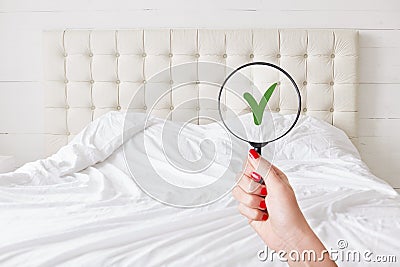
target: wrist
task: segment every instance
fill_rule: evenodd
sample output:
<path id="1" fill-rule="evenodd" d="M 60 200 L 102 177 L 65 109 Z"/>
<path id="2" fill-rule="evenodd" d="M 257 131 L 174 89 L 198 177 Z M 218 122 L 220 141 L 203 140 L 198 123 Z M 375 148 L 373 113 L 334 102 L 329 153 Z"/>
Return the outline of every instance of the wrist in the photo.
<path id="1" fill-rule="evenodd" d="M 295 250 L 300 252 L 303 250 L 307 249 L 310 243 L 313 243 L 319 240 L 307 223 L 304 227 L 299 227 L 296 231 L 295 237 L 291 240 L 287 240 L 289 241 L 285 244 L 284 250 L 288 252 L 288 251 Z"/>
<path id="2" fill-rule="evenodd" d="M 290 253 L 294 251 L 300 255 L 314 255 L 316 256 L 305 257 L 301 257 L 295 260 L 288 258 L 289 266 L 325 266 L 323 267 L 331 266 L 338 266 L 330 258 L 330 256 L 324 245 L 308 225 L 308 229 L 303 229 L 301 233 L 301 237 L 297 241 L 290 244 L 285 248 L 285 253 Z"/>

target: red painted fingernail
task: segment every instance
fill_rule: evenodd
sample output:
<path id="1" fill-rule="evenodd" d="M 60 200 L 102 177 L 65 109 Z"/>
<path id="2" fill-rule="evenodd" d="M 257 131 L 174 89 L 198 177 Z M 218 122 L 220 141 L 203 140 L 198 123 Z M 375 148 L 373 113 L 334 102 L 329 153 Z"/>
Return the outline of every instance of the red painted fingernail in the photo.
<path id="1" fill-rule="evenodd" d="M 260 201 L 259 207 L 263 209 L 267 208 L 266 207 L 266 205 L 265 200 L 261 200 L 263 201 Z"/>
<path id="2" fill-rule="evenodd" d="M 254 149 L 250 149 L 249 154 L 250 152 L 250 156 L 254 159 L 258 159 L 260 156 Z"/>
<path id="3" fill-rule="evenodd" d="M 251 173 L 251 177 L 254 181 L 259 182 L 263 179 L 262 178 L 261 175 L 257 174 L 259 173 L 253 172 Z"/>
<path id="4" fill-rule="evenodd" d="M 262 221 L 266 221 L 268 218 L 269 216 L 266 212 L 262 217 Z"/>
<path id="5" fill-rule="evenodd" d="M 261 190 L 260 194 L 263 195 L 267 195 L 267 191 L 266 187 L 262 187 L 264 188 L 261 188 Z"/>

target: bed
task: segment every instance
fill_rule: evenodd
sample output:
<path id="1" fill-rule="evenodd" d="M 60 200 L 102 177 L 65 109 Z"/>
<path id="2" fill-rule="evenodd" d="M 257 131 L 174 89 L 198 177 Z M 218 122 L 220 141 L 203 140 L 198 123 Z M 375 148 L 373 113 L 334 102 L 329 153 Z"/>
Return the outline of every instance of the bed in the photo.
<path id="1" fill-rule="evenodd" d="M 230 138 L 218 122 L 218 108 L 207 100 L 216 98 L 218 91 L 202 82 L 201 62 L 217 62 L 224 72 L 216 77 L 215 83 L 221 82 L 230 69 L 251 61 L 267 61 L 280 65 L 293 74 L 302 94 L 302 115 L 298 124 L 288 136 L 274 144 L 272 152 L 268 146 L 262 152 L 287 174 L 308 222 L 327 247 L 339 252 L 360 251 L 360 261 L 338 258 L 338 264 L 345 266 L 377 266 L 377 260 L 398 261 L 400 229 L 400 197 L 390 186 L 370 173 L 357 152 L 357 79 L 358 33 L 350 30 L 254 29 L 227 30 L 189 29 L 130 29 L 126 30 L 68 30 L 44 32 L 44 85 L 46 92 L 47 158 L 26 164 L 14 172 L 0 175 L 1 240 L 0 261 L 2 266 L 262 266 L 286 266 L 282 261 L 260 260 L 260 251 L 266 248 L 239 212 L 228 190 L 235 180 L 227 180 L 217 188 L 213 187 L 222 168 L 233 179 L 249 148 L 246 144 Z M 204 171 L 189 175 L 178 170 L 167 160 L 159 139 L 174 140 L 182 126 L 175 152 L 183 146 L 187 154 L 184 162 L 194 162 L 202 157 L 215 159 L 212 166 Z M 296 109 L 290 96 L 285 94 L 285 84 L 279 84 L 279 96 L 271 102 L 274 121 L 286 125 L 293 117 Z M 173 88 L 179 82 L 174 77 L 174 66 L 193 61 L 195 67 L 187 73 L 193 83 L 188 83 L 185 93 L 175 94 Z M 182 194 L 204 190 L 191 198 L 176 198 L 178 192 L 166 192 L 152 181 L 153 173 L 161 174 L 168 182 L 183 188 Z M 147 184 L 173 205 L 165 205 L 132 177 L 132 172 L 139 176 L 149 177 Z M 215 155 L 208 155 L 209 148 L 202 146 L 207 140 L 213 143 Z M 155 106 L 154 101 L 162 94 L 167 100 Z M 170 153 L 169 159 L 180 161 L 180 153 Z M 168 74 L 154 80 L 153 75 L 163 70 Z M 192 100 L 190 105 L 179 105 L 186 97 Z M 244 112 L 242 121 L 249 121 L 250 113 Z M 368 251 L 374 252 L 367 259 L 363 258 Z M 165 132 L 165 124 L 174 131 Z M 218 198 L 209 192 L 219 192 Z M 388 261 L 385 266 L 397 266 Z M 127 159 L 127 150 L 133 157 Z"/>

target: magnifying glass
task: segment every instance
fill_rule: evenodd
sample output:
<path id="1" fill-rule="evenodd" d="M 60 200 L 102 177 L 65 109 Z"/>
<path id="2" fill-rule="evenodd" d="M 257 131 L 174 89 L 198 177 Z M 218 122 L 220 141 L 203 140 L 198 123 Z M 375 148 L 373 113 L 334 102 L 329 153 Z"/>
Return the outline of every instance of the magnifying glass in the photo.
<path id="1" fill-rule="evenodd" d="M 282 138 L 292 130 L 298 121 L 301 110 L 301 98 L 300 91 L 295 81 L 288 72 L 276 65 L 266 62 L 252 62 L 243 65 L 237 68 L 230 73 L 221 85 L 218 97 L 218 109 L 220 118 L 226 128 L 232 135 L 241 140 L 248 143 L 260 154 L 263 147 Z M 292 107 L 297 105 L 297 109 L 292 110 L 288 107 L 290 113 L 296 113 L 292 121 L 288 123 L 274 123 L 274 111 L 279 111 L 279 103 L 281 98 L 290 103 Z"/>

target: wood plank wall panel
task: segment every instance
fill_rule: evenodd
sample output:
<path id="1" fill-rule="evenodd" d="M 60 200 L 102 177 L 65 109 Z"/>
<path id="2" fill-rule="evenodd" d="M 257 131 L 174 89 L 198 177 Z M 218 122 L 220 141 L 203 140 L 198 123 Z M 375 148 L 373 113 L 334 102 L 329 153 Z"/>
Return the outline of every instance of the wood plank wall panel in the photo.
<path id="1" fill-rule="evenodd" d="M 306 0 L 302 1 L 288 0 L 276 2 L 257 0 L 242 1 L 238 0 L 206 0 L 200 2 L 181 0 L 164 1 L 160 0 L 134 1 L 124 0 L 109 1 L 105 0 L 81 0 L 59 1 L 49 0 L 27 1 L 1 0 L 0 5 L 0 35 L 2 39 L 0 43 L 0 155 L 15 154 L 19 164 L 42 157 L 43 129 L 43 94 L 40 82 L 42 77 L 41 46 L 41 30 L 46 29 L 83 28 L 144 28 L 148 27 L 181 28 L 191 27 L 198 28 L 347 28 L 360 30 L 360 93 L 359 102 L 360 118 L 359 122 L 360 150 L 363 158 L 373 172 L 396 188 L 400 188 L 400 147 L 397 139 L 400 135 L 400 39 L 400 0 L 377 1 L 373 0 L 360 0 L 352 1 L 344 0 L 332 1 Z"/>

